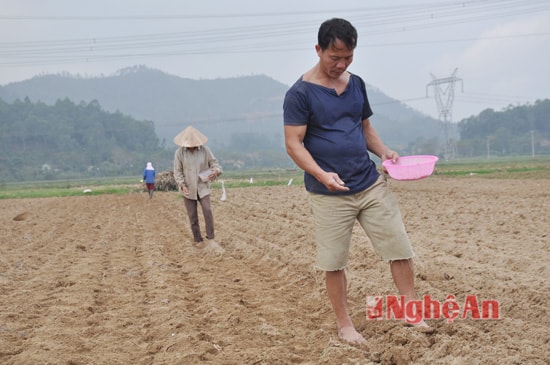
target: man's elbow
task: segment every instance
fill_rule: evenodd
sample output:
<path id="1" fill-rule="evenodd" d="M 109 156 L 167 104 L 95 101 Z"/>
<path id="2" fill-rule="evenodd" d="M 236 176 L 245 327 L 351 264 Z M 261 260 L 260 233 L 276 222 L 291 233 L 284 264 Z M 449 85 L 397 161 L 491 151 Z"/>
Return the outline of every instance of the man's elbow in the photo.
<path id="1" fill-rule="evenodd" d="M 285 144 L 285 149 L 287 154 L 292 157 L 296 154 L 295 153 L 296 148 L 294 144 L 287 141 Z"/>

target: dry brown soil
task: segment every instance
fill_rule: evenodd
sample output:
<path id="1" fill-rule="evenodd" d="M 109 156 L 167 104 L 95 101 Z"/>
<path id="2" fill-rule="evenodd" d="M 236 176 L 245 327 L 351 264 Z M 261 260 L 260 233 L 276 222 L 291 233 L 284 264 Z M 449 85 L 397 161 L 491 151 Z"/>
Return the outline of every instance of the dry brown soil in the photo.
<path id="1" fill-rule="evenodd" d="M 156 193 L 151 201 L 143 193 L 55 198 L 0 200 L 0 364 L 336 364 L 548 364 L 550 360 L 549 279 L 550 179 L 517 179 L 447 178 L 435 176 L 415 182 L 390 182 L 401 203 L 403 217 L 419 258 L 416 262 L 416 283 L 418 296 L 428 295 L 442 302 L 452 294 L 462 306 L 467 295 L 475 295 L 480 300 L 497 300 L 501 319 L 477 320 L 470 317 L 449 322 L 443 318 L 426 321 L 436 330 L 428 335 L 394 320 L 366 321 L 365 302 L 367 295 L 396 295 L 387 264 L 377 259 L 365 234 L 356 225 L 348 274 L 350 306 L 355 324 L 368 341 L 367 346 L 350 346 L 338 340 L 332 311 L 324 288 L 323 274 L 314 269 L 314 239 L 306 193 L 302 186 L 255 187 L 227 189 L 227 201 L 220 201 L 220 190 L 212 192 L 217 238 L 226 251 L 222 256 L 191 248 L 191 236 L 183 204 L 178 193 Z"/>

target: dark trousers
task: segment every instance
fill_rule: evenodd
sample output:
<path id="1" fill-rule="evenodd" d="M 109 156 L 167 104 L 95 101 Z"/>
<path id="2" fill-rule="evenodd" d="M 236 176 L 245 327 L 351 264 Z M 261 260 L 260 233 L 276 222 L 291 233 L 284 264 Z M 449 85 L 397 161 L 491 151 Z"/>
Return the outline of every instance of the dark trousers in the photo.
<path id="1" fill-rule="evenodd" d="M 195 242 L 202 242 L 203 240 L 201 233 L 199 222 L 198 213 L 198 203 L 200 203 L 204 218 L 206 229 L 206 239 L 214 239 L 214 222 L 210 199 L 210 194 L 202 198 L 198 198 L 197 200 L 188 199 L 184 197 L 184 202 L 186 207 L 193 236 Z"/>

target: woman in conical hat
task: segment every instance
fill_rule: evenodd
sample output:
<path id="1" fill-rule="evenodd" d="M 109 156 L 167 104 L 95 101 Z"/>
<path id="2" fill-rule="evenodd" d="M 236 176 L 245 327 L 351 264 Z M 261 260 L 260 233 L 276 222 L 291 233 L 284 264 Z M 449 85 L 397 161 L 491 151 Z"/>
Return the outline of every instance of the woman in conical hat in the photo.
<path id="1" fill-rule="evenodd" d="M 180 146 L 188 148 L 191 147 L 198 147 L 205 144 L 209 139 L 202 133 L 192 126 L 188 126 L 174 138 L 174 143 Z"/>
<path id="2" fill-rule="evenodd" d="M 204 247 L 203 238 L 199 223 L 197 205 L 200 203 L 204 218 L 206 231 L 206 238 L 209 242 L 209 246 L 218 249 L 222 249 L 214 240 L 215 235 L 214 228 L 214 222 L 210 199 L 210 182 L 214 180 L 218 176 L 222 174 L 222 169 L 216 158 L 208 146 L 204 144 L 209 140 L 205 135 L 192 126 L 186 128 L 174 138 L 174 143 L 180 146 L 175 152 L 174 161 L 174 178 L 182 194 L 188 215 L 194 240 L 196 246 L 200 247 Z"/>

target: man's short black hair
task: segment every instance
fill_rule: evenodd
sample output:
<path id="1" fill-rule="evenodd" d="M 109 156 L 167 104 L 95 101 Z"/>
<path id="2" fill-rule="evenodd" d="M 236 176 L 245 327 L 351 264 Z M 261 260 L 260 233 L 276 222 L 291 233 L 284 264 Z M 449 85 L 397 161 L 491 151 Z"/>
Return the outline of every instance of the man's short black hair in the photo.
<path id="1" fill-rule="evenodd" d="M 353 25 L 347 20 L 339 18 L 332 18 L 322 23 L 319 29 L 318 36 L 318 44 L 322 50 L 326 50 L 330 46 L 334 44 L 337 39 L 341 41 L 351 50 L 355 49 L 357 42 L 357 32 Z"/>

